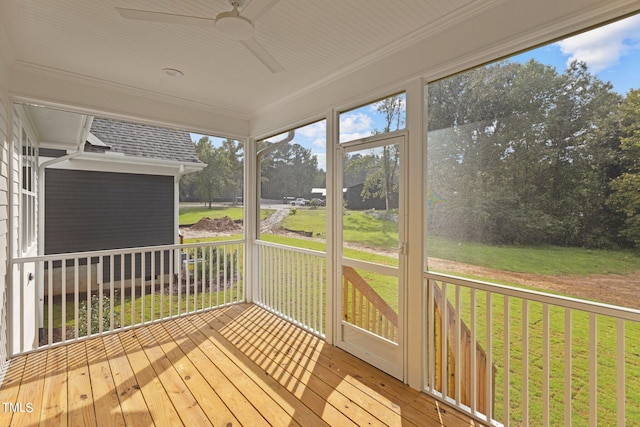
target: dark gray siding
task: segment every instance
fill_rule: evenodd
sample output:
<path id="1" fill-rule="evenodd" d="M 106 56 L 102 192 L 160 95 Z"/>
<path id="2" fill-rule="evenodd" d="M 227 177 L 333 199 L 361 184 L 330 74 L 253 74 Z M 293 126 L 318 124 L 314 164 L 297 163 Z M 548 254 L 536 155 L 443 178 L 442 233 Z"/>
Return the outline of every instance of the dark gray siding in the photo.
<path id="1" fill-rule="evenodd" d="M 174 180 L 172 176 L 161 176 L 48 169 L 45 176 L 45 254 L 122 248 L 168 244 L 174 243 Z"/>

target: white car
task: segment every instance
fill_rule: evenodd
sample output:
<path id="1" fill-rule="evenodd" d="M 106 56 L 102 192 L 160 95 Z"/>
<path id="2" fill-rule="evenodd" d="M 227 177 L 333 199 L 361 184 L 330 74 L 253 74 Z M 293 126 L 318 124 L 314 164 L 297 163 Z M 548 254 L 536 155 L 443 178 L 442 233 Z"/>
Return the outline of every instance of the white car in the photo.
<path id="1" fill-rule="evenodd" d="M 310 203 L 309 202 L 307 199 L 301 198 L 297 198 L 296 200 L 291 202 L 291 205 L 294 206 L 306 206 Z"/>

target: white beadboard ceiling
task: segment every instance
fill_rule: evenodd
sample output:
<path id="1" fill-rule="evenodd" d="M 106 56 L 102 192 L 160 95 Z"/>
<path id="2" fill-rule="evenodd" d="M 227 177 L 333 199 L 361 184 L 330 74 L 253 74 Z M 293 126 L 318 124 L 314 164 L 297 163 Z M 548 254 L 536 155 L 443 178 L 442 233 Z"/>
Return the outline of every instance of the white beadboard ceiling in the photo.
<path id="1" fill-rule="evenodd" d="M 63 0 L 3 0 L 0 4 L 0 22 L 9 38 L 9 46 L 16 63 L 69 74 L 190 101 L 246 115 L 348 69 L 357 63 L 373 59 L 404 39 L 409 40 L 452 15 L 483 2 L 470 0 L 280 0 L 255 20 L 255 38 L 286 70 L 274 75 L 238 42 L 205 27 L 194 27 L 174 24 L 125 20 L 116 12 L 117 7 L 214 18 L 218 13 L 232 9 L 227 0 Z M 180 69 L 185 75 L 180 78 L 172 78 L 162 73 L 163 68 Z M 262 2 L 266 0 L 242 0 L 240 11 L 252 7 L 251 2 Z"/>

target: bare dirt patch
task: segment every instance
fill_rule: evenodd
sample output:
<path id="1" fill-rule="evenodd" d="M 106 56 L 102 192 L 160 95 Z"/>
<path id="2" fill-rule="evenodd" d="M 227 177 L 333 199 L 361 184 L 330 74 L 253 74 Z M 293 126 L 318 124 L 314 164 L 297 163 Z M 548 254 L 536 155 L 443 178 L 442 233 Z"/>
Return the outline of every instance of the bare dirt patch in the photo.
<path id="1" fill-rule="evenodd" d="M 237 222 L 226 216 L 220 218 L 215 218 L 203 217 L 195 224 L 189 227 L 181 228 L 180 233 L 186 238 L 196 238 L 235 234 L 236 233 L 241 233 L 243 229 L 242 221 Z"/>
<path id="2" fill-rule="evenodd" d="M 485 280 L 502 281 L 534 288 L 543 291 L 557 293 L 581 299 L 586 299 L 631 308 L 640 309 L 640 271 L 624 275 L 607 274 L 579 275 L 564 275 L 560 276 L 504 271 L 445 260 L 429 258 L 429 266 L 436 271 L 443 271 L 486 278 Z"/>

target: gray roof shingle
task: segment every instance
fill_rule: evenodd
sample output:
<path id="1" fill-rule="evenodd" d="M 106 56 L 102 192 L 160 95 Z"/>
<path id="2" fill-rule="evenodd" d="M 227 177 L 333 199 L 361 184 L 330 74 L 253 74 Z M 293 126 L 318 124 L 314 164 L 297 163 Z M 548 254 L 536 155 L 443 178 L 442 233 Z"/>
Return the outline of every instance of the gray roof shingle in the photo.
<path id="1" fill-rule="evenodd" d="M 200 163 L 195 152 L 195 147 L 188 132 L 181 131 L 158 127 L 139 124 L 95 117 L 90 130 L 93 134 L 110 147 L 108 151 L 122 153 L 127 156 L 174 161 L 185 163 Z M 106 150 L 102 147 L 92 147 L 88 143 L 84 151 L 101 152 Z"/>

